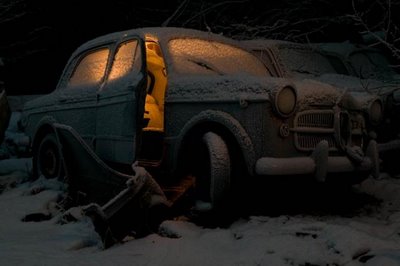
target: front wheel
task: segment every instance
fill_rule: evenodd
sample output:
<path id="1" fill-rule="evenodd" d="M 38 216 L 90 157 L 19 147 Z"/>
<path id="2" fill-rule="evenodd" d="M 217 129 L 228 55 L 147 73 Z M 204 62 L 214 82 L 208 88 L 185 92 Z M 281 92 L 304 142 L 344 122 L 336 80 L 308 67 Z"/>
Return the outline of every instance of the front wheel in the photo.
<path id="1" fill-rule="evenodd" d="M 195 208 L 199 211 L 211 211 L 220 210 L 227 204 L 231 183 L 230 185 L 231 166 L 228 148 L 224 140 L 218 135 L 212 132 L 208 132 L 203 135 L 201 143 L 195 151 L 196 155 L 196 161 L 192 163 L 196 180 L 196 202 Z"/>
<path id="2" fill-rule="evenodd" d="M 49 133 L 42 138 L 37 146 L 34 150 L 33 159 L 33 165 L 34 177 L 37 178 L 43 176 L 48 179 L 57 178 L 62 179 L 63 168 L 62 157 L 59 143 L 54 133 Z"/>

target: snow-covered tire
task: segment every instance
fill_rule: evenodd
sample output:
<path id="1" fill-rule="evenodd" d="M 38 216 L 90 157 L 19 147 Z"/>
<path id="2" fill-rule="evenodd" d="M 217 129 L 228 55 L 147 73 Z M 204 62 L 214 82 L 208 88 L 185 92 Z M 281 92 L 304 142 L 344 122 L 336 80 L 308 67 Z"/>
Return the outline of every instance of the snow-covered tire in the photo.
<path id="1" fill-rule="evenodd" d="M 34 150 L 33 159 L 33 172 L 34 178 L 38 178 L 42 176 L 48 179 L 57 178 L 61 180 L 63 177 L 63 167 L 62 156 L 59 143 L 56 137 L 55 133 L 48 133 L 40 140 L 37 146 Z"/>
<path id="2" fill-rule="evenodd" d="M 205 149 L 202 154 L 196 168 L 199 170 L 195 173 L 196 179 L 196 186 L 197 202 L 196 210 L 205 211 L 218 210 L 225 206 L 227 202 L 231 184 L 230 185 L 231 166 L 229 152 L 228 148 L 224 140 L 218 135 L 212 132 L 206 132 L 201 139 Z"/>

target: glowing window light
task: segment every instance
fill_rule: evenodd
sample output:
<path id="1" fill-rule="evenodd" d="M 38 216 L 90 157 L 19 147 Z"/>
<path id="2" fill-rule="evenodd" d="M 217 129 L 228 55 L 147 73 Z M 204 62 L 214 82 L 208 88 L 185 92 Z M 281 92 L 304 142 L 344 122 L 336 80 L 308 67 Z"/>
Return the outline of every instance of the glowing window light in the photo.
<path id="1" fill-rule="evenodd" d="M 134 62 L 135 54 L 138 42 L 135 40 L 131 41 L 129 41 L 124 43 L 120 45 L 114 59 L 110 74 L 108 79 L 111 80 L 115 80 L 120 78 L 126 75 L 132 68 Z"/>
<path id="2" fill-rule="evenodd" d="M 69 81 L 69 86 L 95 85 L 101 82 L 104 76 L 108 58 L 109 53 L 109 49 L 105 48 L 102 48 L 88 54 L 79 62 Z"/>
<path id="3" fill-rule="evenodd" d="M 245 74 L 259 76 L 265 76 L 269 74 L 263 64 L 253 55 L 246 51 L 236 47 L 218 42 L 187 38 L 188 39 L 174 39 L 169 42 L 168 47 L 174 63 L 175 70 L 180 73 L 202 74 L 213 75 L 232 75 Z"/>

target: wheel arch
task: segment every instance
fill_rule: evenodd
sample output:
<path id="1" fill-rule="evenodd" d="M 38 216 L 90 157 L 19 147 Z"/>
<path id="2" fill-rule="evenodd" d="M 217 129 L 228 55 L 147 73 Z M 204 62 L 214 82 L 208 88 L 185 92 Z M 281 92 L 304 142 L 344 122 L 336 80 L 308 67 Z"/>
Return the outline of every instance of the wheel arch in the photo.
<path id="1" fill-rule="evenodd" d="M 178 137 L 177 144 L 175 147 L 174 160 L 174 169 L 178 169 L 179 165 L 178 164 L 184 160 L 185 153 L 193 140 L 199 137 L 208 131 L 212 131 L 220 135 L 227 143 L 230 152 L 235 152 L 234 156 L 238 156 L 243 160 L 245 168 L 250 175 L 253 175 L 254 170 L 253 167 L 255 163 L 255 151 L 251 140 L 246 131 L 234 117 L 225 112 L 212 110 L 206 110 L 191 118 L 183 127 Z"/>
<path id="2" fill-rule="evenodd" d="M 37 124 L 36 128 L 35 128 L 31 144 L 32 152 L 34 152 L 40 142 L 40 141 L 46 134 L 50 133 L 50 132 L 55 134 L 57 140 L 60 144 L 59 140 L 56 129 L 55 130 L 54 124 L 57 123 L 57 122 L 54 117 L 50 116 L 44 116 Z"/>

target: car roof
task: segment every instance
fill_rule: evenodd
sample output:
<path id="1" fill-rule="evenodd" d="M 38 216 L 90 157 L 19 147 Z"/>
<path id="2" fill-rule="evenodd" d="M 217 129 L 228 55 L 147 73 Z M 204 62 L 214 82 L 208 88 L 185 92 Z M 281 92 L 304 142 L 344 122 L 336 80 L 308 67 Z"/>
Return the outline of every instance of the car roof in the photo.
<path id="1" fill-rule="evenodd" d="M 131 36 L 153 36 L 159 39 L 167 40 L 170 39 L 182 37 L 189 38 L 197 37 L 198 38 L 207 39 L 211 40 L 218 41 L 242 47 L 239 42 L 230 38 L 215 33 L 202 31 L 194 29 L 187 28 L 171 27 L 145 27 L 141 28 L 131 29 L 130 30 L 115 32 L 97 37 L 86 42 L 79 46 L 74 53 L 75 54 L 79 53 L 83 51 L 92 47 L 100 45 L 104 43 L 114 42 L 125 38 Z"/>
<path id="2" fill-rule="evenodd" d="M 252 40 L 243 40 L 241 41 L 246 48 L 254 50 L 258 49 L 269 48 L 278 48 L 282 46 L 287 47 L 293 46 L 292 47 L 310 48 L 307 44 L 301 43 L 297 43 L 283 40 L 269 39 L 254 39 Z"/>

